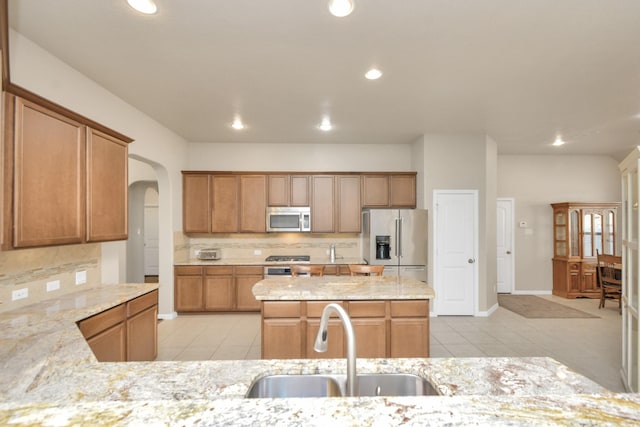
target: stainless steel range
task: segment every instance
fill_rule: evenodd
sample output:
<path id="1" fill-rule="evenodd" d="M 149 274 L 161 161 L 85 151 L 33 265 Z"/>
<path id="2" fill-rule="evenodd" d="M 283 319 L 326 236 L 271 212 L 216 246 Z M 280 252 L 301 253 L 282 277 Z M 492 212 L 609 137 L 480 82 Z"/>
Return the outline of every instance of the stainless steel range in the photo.
<path id="1" fill-rule="evenodd" d="M 298 263 L 308 263 L 310 260 L 310 256 L 306 255 L 273 255 L 266 258 L 264 262 L 285 263 L 283 262 Z M 275 265 L 271 266 L 264 266 L 264 278 L 273 277 L 291 277 L 291 271 L 289 265 Z"/>

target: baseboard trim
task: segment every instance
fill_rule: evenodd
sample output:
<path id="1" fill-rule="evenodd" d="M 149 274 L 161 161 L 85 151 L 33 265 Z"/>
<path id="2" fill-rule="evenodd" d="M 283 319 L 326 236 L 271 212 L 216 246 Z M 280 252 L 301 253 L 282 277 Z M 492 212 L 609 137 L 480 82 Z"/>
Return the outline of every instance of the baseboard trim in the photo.
<path id="1" fill-rule="evenodd" d="M 486 311 L 481 311 L 477 313 L 475 317 L 489 317 L 492 313 L 496 311 L 499 306 L 497 303 L 496 303 Z"/>
<path id="2" fill-rule="evenodd" d="M 175 312 L 173 312 L 166 314 L 158 314 L 158 319 L 165 320 L 171 320 L 177 318 L 177 312 L 173 311 Z"/>
<path id="3" fill-rule="evenodd" d="M 516 295 L 552 295 L 552 291 L 550 290 L 515 290 L 511 292 L 511 294 Z"/>

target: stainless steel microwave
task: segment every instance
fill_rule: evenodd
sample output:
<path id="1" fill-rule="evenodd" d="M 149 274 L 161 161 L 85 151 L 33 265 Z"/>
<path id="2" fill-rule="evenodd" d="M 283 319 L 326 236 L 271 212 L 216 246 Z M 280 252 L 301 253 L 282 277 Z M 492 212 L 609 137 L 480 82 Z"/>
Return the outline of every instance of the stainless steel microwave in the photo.
<path id="1" fill-rule="evenodd" d="M 310 207 L 268 207 L 266 214 L 266 222 L 267 232 L 310 232 L 311 227 L 310 220 Z"/>

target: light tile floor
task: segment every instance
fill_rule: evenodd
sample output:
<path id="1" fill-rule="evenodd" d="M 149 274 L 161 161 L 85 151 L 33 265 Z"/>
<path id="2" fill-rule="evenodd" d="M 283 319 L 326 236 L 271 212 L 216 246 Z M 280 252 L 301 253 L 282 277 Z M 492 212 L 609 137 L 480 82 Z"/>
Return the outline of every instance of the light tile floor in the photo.
<path id="1" fill-rule="evenodd" d="M 547 299 L 600 316 L 600 318 L 556 319 L 528 319 L 500 307 L 490 317 L 444 316 L 431 318 L 430 328 L 431 357 L 544 356 L 550 356 L 612 391 L 625 392 L 620 378 L 621 354 L 621 318 L 615 302 L 607 302 L 605 309 L 598 310 L 598 300 L 582 299 L 570 300 L 553 296 L 540 296 Z M 158 360 L 197 360 L 260 359 L 260 314 L 237 314 L 181 315 L 177 319 L 161 321 L 158 328 L 159 344 Z"/>

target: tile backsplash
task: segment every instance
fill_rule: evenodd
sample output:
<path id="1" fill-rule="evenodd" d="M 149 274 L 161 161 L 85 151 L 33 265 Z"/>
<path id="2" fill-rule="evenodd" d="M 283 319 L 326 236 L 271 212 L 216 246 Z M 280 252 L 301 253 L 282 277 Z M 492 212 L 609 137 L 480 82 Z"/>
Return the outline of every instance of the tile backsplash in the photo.
<path id="1" fill-rule="evenodd" d="M 215 236 L 187 236 L 178 231 L 174 237 L 174 257 L 178 262 L 196 258 L 195 251 L 204 248 L 221 248 L 222 258 L 244 258 L 262 260 L 270 255 L 309 255 L 313 257 L 327 257 L 330 244 L 335 244 L 337 256 L 347 258 L 357 258 L 361 257 L 360 246 L 360 236 L 356 234 L 325 234 L 321 235 L 302 233 L 239 234 L 223 234 Z"/>
<path id="2" fill-rule="evenodd" d="M 90 286 L 100 283 L 101 277 L 100 263 L 102 246 L 98 243 L 13 250 L 0 252 L 0 312 L 5 311 L 51 298 L 61 294 L 77 291 L 80 286 Z M 12 301 L 13 291 L 28 289 L 28 298 Z M 76 272 L 86 271 L 86 284 L 80 285 L 75 284 Z M 47 282 L 57 281 L 61 282 L 58 289 L 47 293 Z"/>

